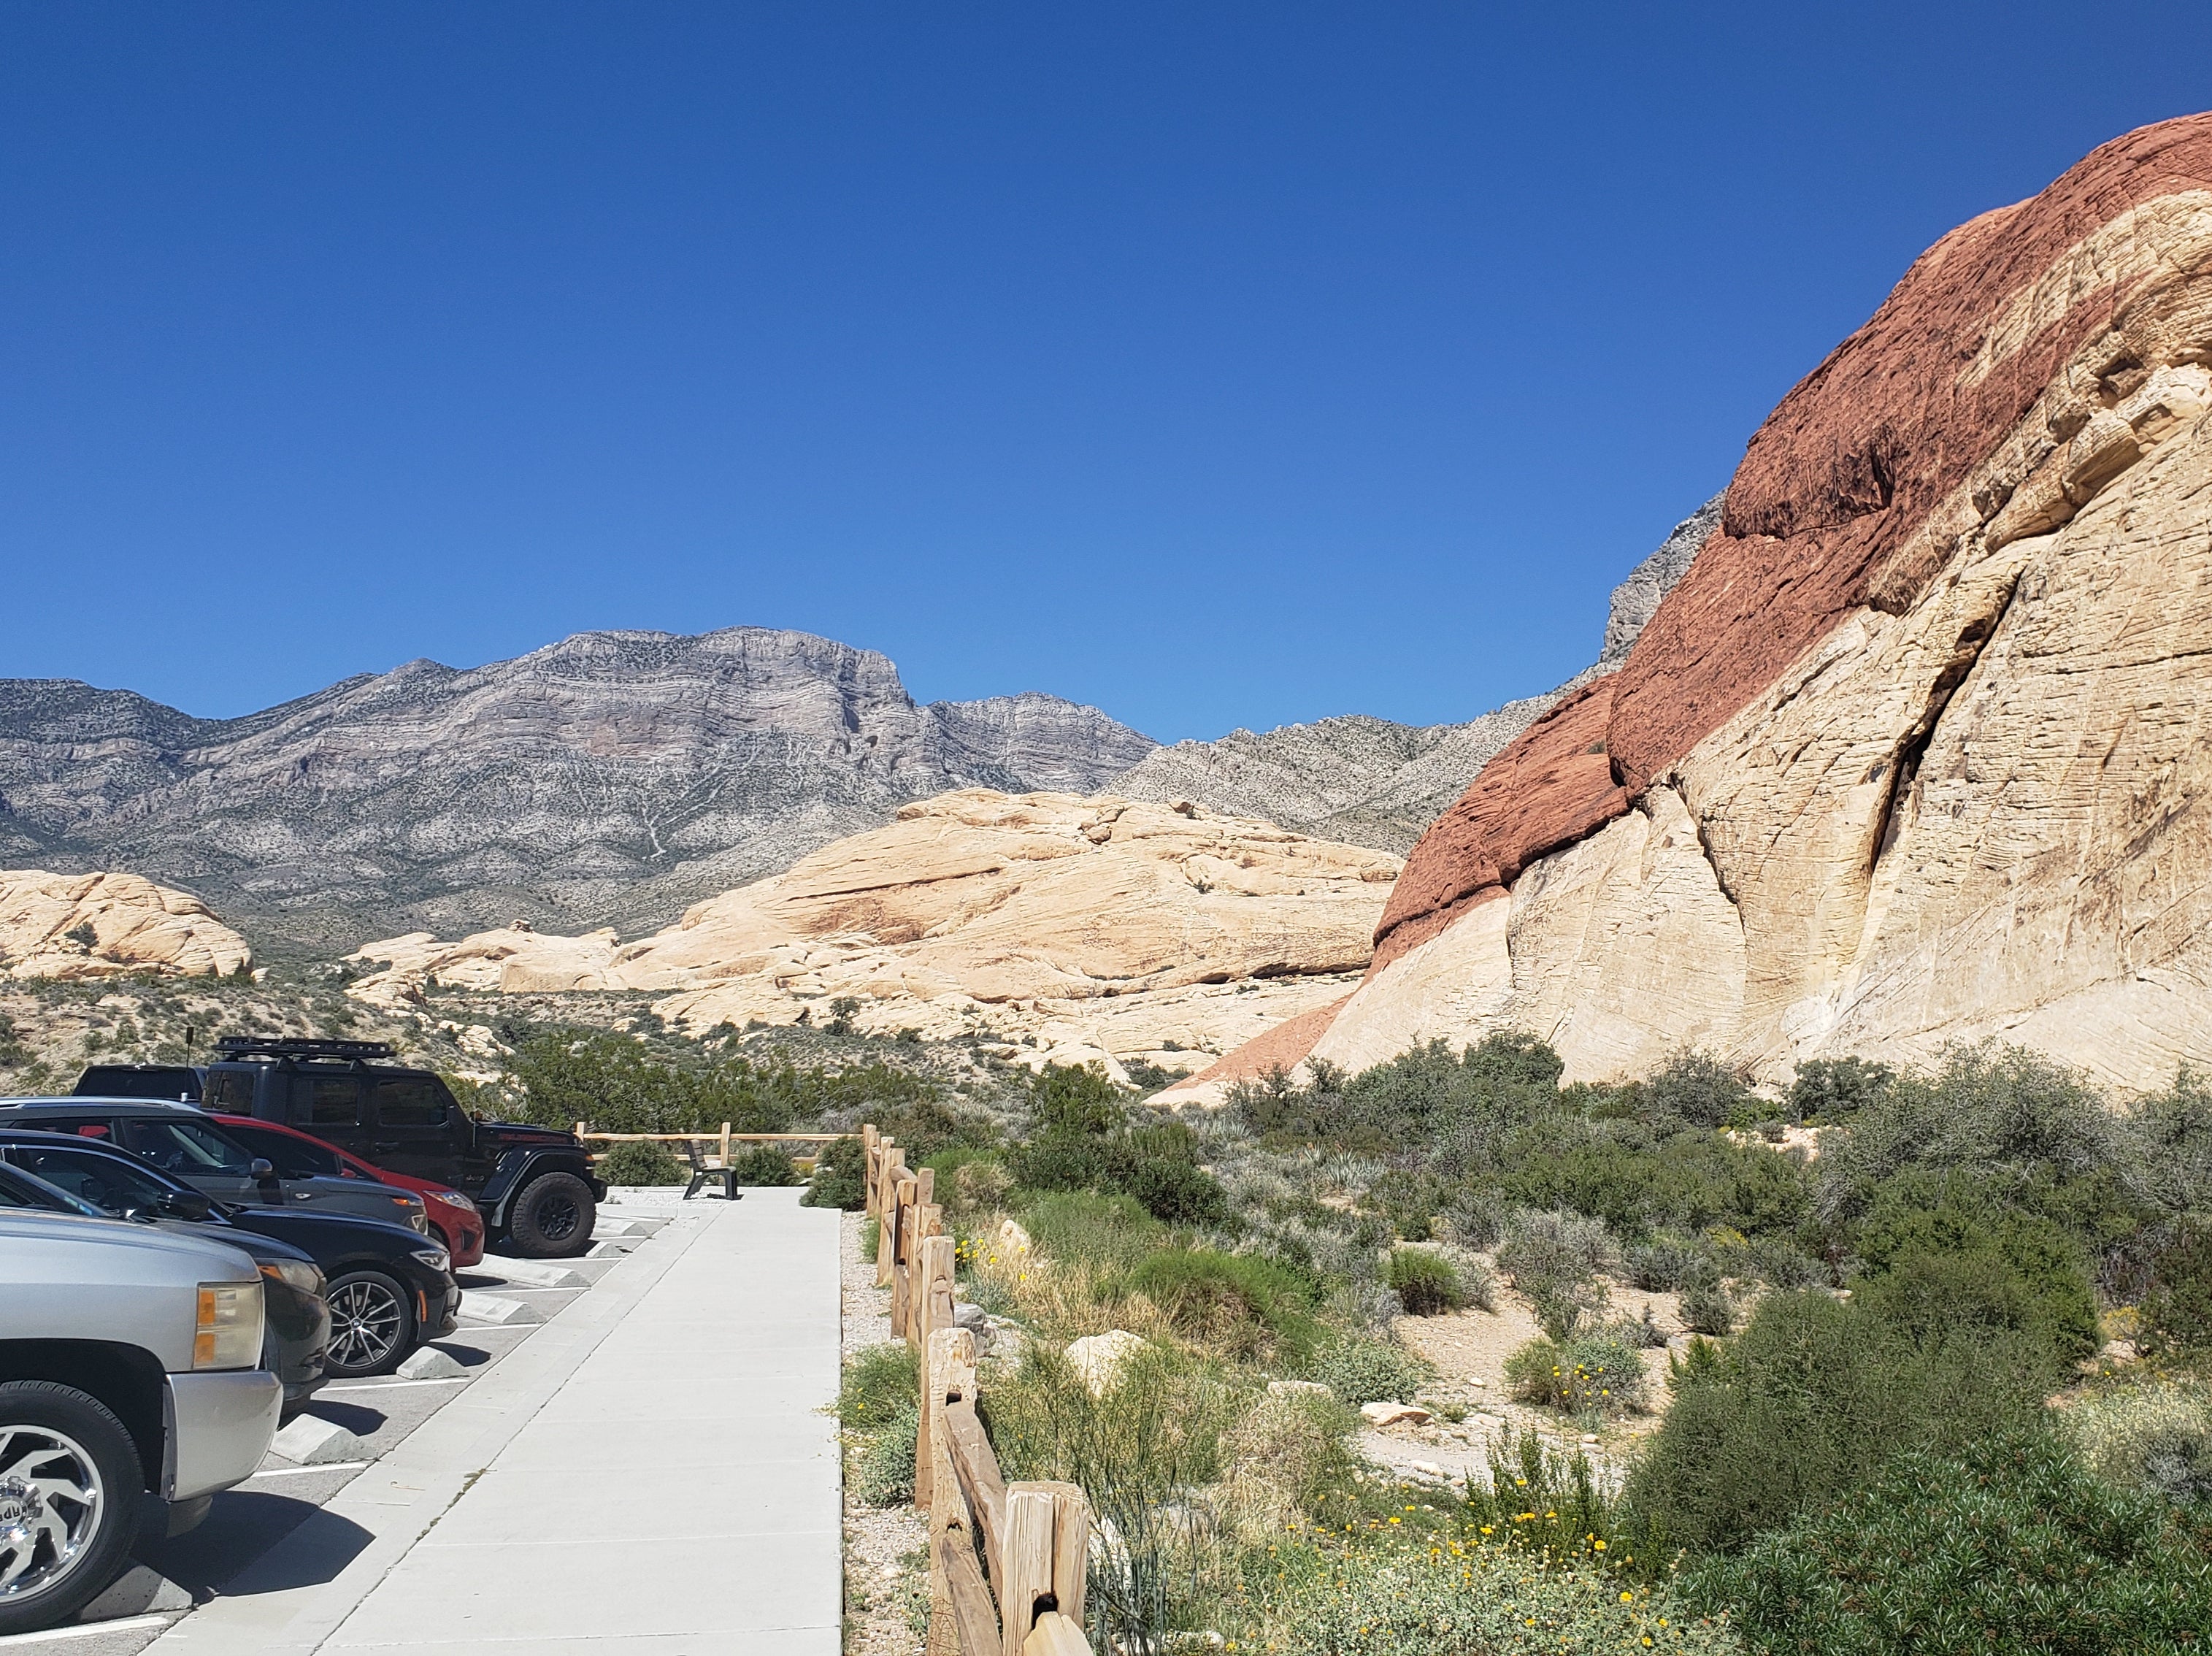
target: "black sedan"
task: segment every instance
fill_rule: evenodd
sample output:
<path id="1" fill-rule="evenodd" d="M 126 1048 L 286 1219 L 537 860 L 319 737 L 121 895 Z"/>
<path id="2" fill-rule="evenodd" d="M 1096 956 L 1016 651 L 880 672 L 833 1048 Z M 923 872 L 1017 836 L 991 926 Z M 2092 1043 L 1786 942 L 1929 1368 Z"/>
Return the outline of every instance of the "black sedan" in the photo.
<path id="1" fill-rule="evenodd" d="M 0 1159 L 114 1216 L 145 1215 L 222 1227 L 226 1241 L 247 1233 L 287 1243 L 307 1254 L 325 1277 L 331 1335 L 325 1370 L 332 1377 L 348 1379 L 387 1373 L 423 1342 L 453 1329 L 461 1301 L 446 1251 L 404 1226 L 336 1215 L 222 1203 L 134 1156 L 82 1139 L 34 1130 L 0 1130 Z"/>
<path id="2" fill-rule="evenodd" d="M 208 1236 L 234 1247 L 253 1260 L 264 1281 L 264 1332 L 261 1366 L 276 1375 L 283 1385 L 283 1419 L 290 1420 L 324 1383 L 331 1329 L 324 1274 L 307 1254 L 291 1245 L 212 1221 L 198 1223 L 161 1217 L 154 1211 L 143 1210 L 127 1215 L 164 1230 Z M 106 1222 L 123 1216 L 0 1160 L 0 1204 L 79 1215 Z"/>

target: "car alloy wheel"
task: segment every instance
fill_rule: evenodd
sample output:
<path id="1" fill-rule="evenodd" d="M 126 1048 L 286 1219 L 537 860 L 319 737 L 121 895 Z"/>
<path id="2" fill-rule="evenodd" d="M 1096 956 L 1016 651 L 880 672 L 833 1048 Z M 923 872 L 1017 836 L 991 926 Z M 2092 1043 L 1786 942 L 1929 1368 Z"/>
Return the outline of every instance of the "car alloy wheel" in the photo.
<path id="1" fill-rule="evenodd" d="M 94 1458 L 71 1436 L 49 1426 L 0 1423 L 0 1604 L 26 1599 L 53 1588 L 79 1566 L 99 1531 L 107 1491 Z"/>
<path id="2" fill-rule="evenodd" d="M 392 1284 L 376 1276 L 362 1276 L 343 1282 L 330 1292 L 331 1334 L 326 1361 L 329 1367 L 351 1373 L 368 1373 L 392 1359 L 404 1337 L 408 1321 L 407 1306 Z"/>

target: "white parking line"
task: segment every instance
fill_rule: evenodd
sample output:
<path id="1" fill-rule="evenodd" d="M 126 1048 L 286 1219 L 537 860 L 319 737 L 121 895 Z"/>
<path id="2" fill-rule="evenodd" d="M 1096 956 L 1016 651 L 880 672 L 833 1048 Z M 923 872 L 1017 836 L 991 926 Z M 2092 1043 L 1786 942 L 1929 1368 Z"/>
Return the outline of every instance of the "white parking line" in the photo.
<path id="1" fill-rule="evenodd" d="M 325 1397 L 341 1392 L 365 1391 L 377 1391 L 417 1386 L 465 1383 L 471 1377 L 466 1374 L 428 1379 L 386 1380 L 369 1379 L 358 1382 L 333 1384 L 321 1388 L 314 1396 Z"/>
<path id="2" fill-rule="evenodd" d="M 0 1650 L 131 1630 L 166 1627 L 173 1618 L 167 1616 L 152 1614 L 97 1623 L 73 1625 L 11 1635 L 0 1635 Z"/>
<path id="3" fill-rule="evenodd" d="M 314 1465 L 272 1469 L 254 1473 L 252 1479 L 258 1479 L 324 1473 L 362 1468 L 373 1464 L 365 1460 Z M 105 1626 L 119 1626 L 123 1623 L 101 1623 Z"/>

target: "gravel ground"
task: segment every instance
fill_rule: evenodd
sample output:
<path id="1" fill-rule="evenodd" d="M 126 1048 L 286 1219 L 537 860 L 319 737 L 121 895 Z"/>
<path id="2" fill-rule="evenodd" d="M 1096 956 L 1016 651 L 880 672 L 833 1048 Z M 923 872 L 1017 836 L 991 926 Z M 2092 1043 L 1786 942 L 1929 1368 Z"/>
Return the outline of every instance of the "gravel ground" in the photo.
<path id="1" fill-rule="evenodd" d="M 856 1501 L 852 1457 L 848 1455 L 844 1515 L 847 1596 L 845 1648 L 849 1656 L 919 1656 L 924 1647 L 927 1604 L 926 1519 L 911 1506 L 884 1508 Z M 890 1342 L 889 1291 L 877 1288 L 872 1254 L 864 1262 L 858 1251 L 864 1216 L 848 1212 L 842 1217 L 842 1349 L 848 1357 L 868 1347 Z"/>

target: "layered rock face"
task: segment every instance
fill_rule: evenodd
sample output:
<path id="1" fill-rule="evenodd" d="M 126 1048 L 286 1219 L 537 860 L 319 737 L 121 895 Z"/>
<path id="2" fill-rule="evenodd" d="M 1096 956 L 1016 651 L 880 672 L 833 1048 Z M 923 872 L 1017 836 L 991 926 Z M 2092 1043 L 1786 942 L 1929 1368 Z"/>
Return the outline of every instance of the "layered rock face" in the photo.
<path id="1" fill-rule="evenodd" d="M 800 860 L 785 873 L 694 905 L 677 925 L 626 946 L 611 934 L 556 938 L 512 928 L 443 945 L 421 934 L 365 947 L 356 959 L 390 965 L 355 985 L 354 993 L 384 1001 L 408 996 L 426 981 L 523 992 L 602 989 L 662 991 L 661 1014 L 694 1027 L 825 1020 L 842 1014 L 860 1032 L 1019 1041 L 1037 1061 L 1143 1060 L 1180 1070 L 1240 1044 L 1285 1018 L 1341 998 L 1356 982 L 1400 861 L 1385 853 L 1310 838 L 1261 823 L 1111 798 L 967 789 L 903 807 L 892 825 L 839 841 Z"/>
<path id="2" fill-rule="evenodd" d="M 1431 1037 L 1463 1042 L 1504 1026 L 1533 1030 L 1559 1046 L 1572 1079 L 1631 1075 L 1694 1044 L 1777 1081 L 1812 1056 L 1931 1057 L 1946 1042 L 1995 1036 L 2039 1048 L 2124 1087 L 2161 1086 L 2179 1062 L 2212 1060 L 2212 116 L 2150 127 L 2101 149 L 2036 198 L 1972 221 L 1923 256 L 1874 318 L 1785 399 L 1753 440 L 1711 534 L 1613 674 L 1553 707 L 1498 757 L 1417 846 L 1382 920 L 1369 978 L 1308 1050 L 1357 1068 Z"/>
<path id="3" fill-rule="evenodd" d="M 884 656 L 794 632 L 738 628 L 695 637 L 640 632 L 583 634 L 522 658 L 462 672 L 421 661 L 240 720 L 198 721 L 134 695 L 52 681 L 0 681 L 0 853 L 65 866 L 129 865 L 189 883 L 262 930 L 319 945 L 414 924 L 450 930 L 521 915 L 540 922 L 659 924 L 702 897 L 787 864 L 807 849 L 887 819 L 900 804 L 963 785 L 1091 791 L 1152 751 L 1154 743 L 1094 709 L 1039 694 L 918 707 Z"/>
<path id="4" fill-rule="evenodd" d="M 228 975 L 251 965 L 252 953 L 245 940 L 215 916 L 198 898 L 129 874 L 58 874 L 40 870 L 0 870 L 0 971 L 19 978 L 91 979 L 145 972 L 186 976 Z"/>

